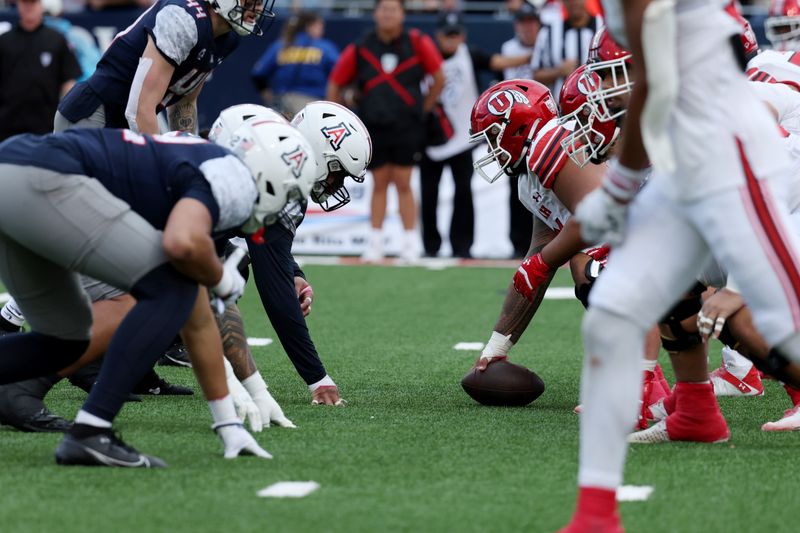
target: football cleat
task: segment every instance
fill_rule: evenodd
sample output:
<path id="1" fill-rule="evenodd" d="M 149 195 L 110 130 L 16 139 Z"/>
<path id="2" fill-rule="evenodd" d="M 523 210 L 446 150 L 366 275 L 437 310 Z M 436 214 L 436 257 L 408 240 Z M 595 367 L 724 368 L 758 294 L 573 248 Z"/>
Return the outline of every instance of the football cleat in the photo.
<path id="1" fill-rule="evenodd" d="M 65 432 L 71 427 L 71 423 L 61 417 L 50 412 L 42 400 L 59 379 L 51 376 L 32 379 L 0 386 L 0 424 L 8 425 L 25 432 Z"/>
<path id="2" fill-rule="evenodd" d="M 140 453 L 132 447 L 127 445 L 110 429 L 93 428 L 82 424 L 76 424 L 71 432 L 66 434 L 56 449 L 55 455 L 57 464 L 64 465 L 103 466 L 133 468 L 158 468 L 168 466 L 165 462 L 158 458 Z M 74 435 L 76 428 L 81 436 Z"/>
<path id="3" fill-rule="evenodd" d="M 161 357 L 158 362 L 159 365 L 166 366 L 172 366 L 191 367 L 192 365 L 189 356 L 188 350 L 182 341 L 177 341 L 170 346 Z"/>
<path id="4" fill-rule="evenodd" d="M 711 373 L 710 378 L 714 388 L 714 392 L 716 396 L 762 396 L 764 392 L 764 388 L 758 371 L 753 365 L 743 379 L 740 379 L 730 372 L 723 365 Z"/>
<path id="5" fill-rule="evenodd" d="M 762 425 L 761 429 L 764 431 L 800 431 L 800 405 L 797 405 L 792 408 L 785 411 L 783 418 L 774 422 L 768 422 Z"/>
<path id="6" fill-rule="evenodd" d="M 146 395 L 155 395 L 159 396 L 172 395 L 193 395 L 194 393 L 191 388 L 179 385 L 171 384 L 157 374 L 155 371 L 151 370 L 133 389 L 133 394 Z"/>
<path id="7" fill-rule="evenodd" d="M 617 514 L 611 517 L 584 517 L 576 514 L 568 525 L 561 529 L 558 533 L 625 533 Z"/>
<path id="8" fill-rule="evenodd" d="M 641 405 L 638 424 L 638 429 L 646 429 L 648 420 L 659 420 L 653 412 L 651 405 L 655 407 L 657 413 L 662 414 L 657 405 L 660 401 L 663 407 L 663 400 L 669 395 L 669 391 L 664 389 L 662 383 L 658 377 L 657 373 L 653 371 L 644 371 L 644 375 Z"/>
<path id="9" fill-rule="evenodd" d="M 639 431 L 633 433 L 627 436 L 628 443 L 647 444 L 670 442 L 669 434 L 666 428 L 666 420 L 661 420 L 649 428 Z"/>

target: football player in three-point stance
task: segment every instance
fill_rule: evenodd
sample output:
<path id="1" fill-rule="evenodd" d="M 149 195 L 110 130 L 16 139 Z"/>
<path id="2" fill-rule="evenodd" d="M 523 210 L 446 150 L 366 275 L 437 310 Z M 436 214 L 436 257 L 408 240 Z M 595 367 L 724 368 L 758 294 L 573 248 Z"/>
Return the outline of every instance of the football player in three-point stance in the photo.
<path id="1" fill-rule="evenodd" d="M 618 158 L 612 161 L 602 186 L 585 197 L 575 214 L 586 242 L 608 242 L 615 247 L 606 269 L 593 288 L 583 326 L 586 355 L 583 374 L 579 490 L 576 512 L 563 533 L 622 531 L 615 494 L 621 480 L 627 447 L 626 436 L 636 417 L 639 376 L 634 357 L 643 350 L 646 333 L 694 283 L 711 253 L 740 284 L 758 327 L 772 350 L 767 361 L 773 374 L 783 375 L 789 360 L 800 361 L 800 273 L 797 266 L 798 237 L 788 230 L 787 206 L 777 202 L 791 169 L 773 121 L 764 105 L 757 102 L 743 74 L 744 54 L 737 36 L 739 28 L 716 2 L 680 0 L 676 3 L 642 0 L 604 2 L 607 23 L 615 38 L 632 51 L 636 84 L 633 88 Z M 637 194 L 651 162 L 655 170 L 645 187 Z M 684 394 L 677 401 L 691 403 L 693 394 Z"/>

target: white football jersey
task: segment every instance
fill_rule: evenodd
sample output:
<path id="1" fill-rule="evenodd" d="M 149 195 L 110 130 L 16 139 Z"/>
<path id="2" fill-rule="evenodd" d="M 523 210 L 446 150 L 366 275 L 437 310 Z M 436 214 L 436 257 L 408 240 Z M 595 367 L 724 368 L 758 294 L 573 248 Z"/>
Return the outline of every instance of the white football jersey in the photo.
<path id="1" fill-rule="evenodd" d="M 760 53 L 748 62 L 747 69 L 747 75 L 751 81 L 776 82 L 788 84 L 800 89 L 800 52 L 765 50 Z"/>

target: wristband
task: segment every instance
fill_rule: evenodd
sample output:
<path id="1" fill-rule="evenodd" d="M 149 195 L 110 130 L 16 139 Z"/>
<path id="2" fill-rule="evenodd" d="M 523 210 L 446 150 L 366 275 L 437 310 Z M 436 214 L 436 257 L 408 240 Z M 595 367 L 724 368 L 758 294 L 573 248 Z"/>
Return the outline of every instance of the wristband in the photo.
<path id="1" fill-rule="evenodd" d="M 619 163 L 618 159 L 613 159 L 609 164 L 609 169 L 603 182 L 603 189 L 613 198 L 621 203 L 628 203 L 636 194 L 649 173 L 649 169 L 631 169 Z"/>

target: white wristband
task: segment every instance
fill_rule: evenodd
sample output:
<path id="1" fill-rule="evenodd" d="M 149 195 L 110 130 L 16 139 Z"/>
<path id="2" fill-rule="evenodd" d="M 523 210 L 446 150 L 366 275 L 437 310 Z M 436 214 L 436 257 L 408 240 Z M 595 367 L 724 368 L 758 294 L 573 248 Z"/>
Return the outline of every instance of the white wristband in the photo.
<path id="1" fill-rule="evenodd" d="M 308 386 L 309 390 L 313 392 L 320 387 L 325 386 L 336 386 L 335 382 L 334 382 L 330 376 L 326 374 L 326 375 L 323 379 Z"/>
<path id="2" fill-rule="evenodd" d="M 603 188 L 615 199 L 621 202 L 628 202 L 635 196 L 648 174 L 648 169 L 631 169 L 619 163 L 618 159 L 612 159 L 609 164 L 609 168 L 603 183 Z"/>
<path id="3" fill-rule="evenodd" d="M 222 399 L 216 400 L 208 401 L 209 408 L 212 414 L 215 425 L 232 420 L 238 421 L 235 406 L 231 395 L 229 394 Z"/>
<path id="4" fill-rule="evenodd" d="M 489 340 L 483 350 L 481 356 L 483 358 L 489 358 L 497 356 L 506 356 L 514 344 L 510 341 L 511 335 L 505 336 L 493 330 Z"/>
<path id="5" fill-rule="evenodd" d="M 257 371 L 241 382 L 244 387 L 250 395 L 254 399 L 258 396 L 268 391 L 268 387 L 260 373 Z"/>

